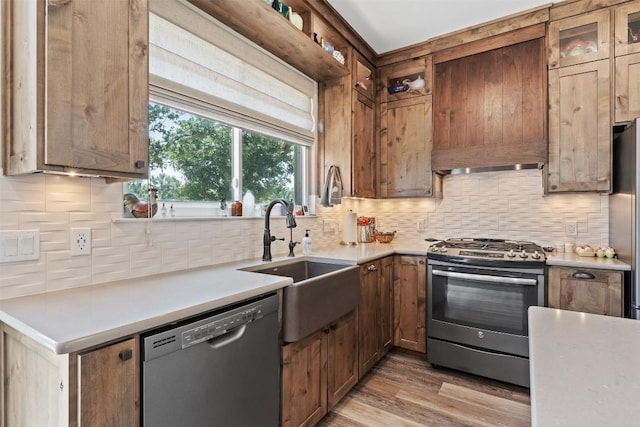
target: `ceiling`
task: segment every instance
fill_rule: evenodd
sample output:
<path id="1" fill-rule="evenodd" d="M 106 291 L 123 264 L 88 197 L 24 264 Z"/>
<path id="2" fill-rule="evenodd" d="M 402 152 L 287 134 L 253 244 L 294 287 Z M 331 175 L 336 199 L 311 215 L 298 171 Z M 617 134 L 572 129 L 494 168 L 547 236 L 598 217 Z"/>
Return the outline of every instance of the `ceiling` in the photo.
<path id="1" fill-rule="evenodd" d="M 548 0 L 327 0 L 331 5 L 371 47 L 376 53 L 380 54 L 421 42 L 434 37 L 462 29 L 526 10 L 538 6 L 552 3 Z"/>

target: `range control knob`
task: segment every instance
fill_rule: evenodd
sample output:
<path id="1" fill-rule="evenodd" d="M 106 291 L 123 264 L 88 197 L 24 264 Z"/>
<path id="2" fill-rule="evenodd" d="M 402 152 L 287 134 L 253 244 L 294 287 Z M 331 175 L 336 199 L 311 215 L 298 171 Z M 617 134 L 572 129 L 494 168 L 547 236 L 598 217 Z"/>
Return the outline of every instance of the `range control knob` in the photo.
<path id="1" fill-rule="evenodd" d="M 442 245 L 440 249 L 441 254 L 442 253 L 446 253 L 447 251 L 447 249 L 445 245 Z"/>
<path id="2" fill-rule="evenodd" d="M 534 251 L 534 254 L 532 254 L 531 258 L 537 260 L 538 260 L 542 257 L 541 256 L 538 250 Z"/>
<path id="3" fill-rule="evenodd" d="M 510 258 L 514 258 L 516 256 L 513 249 L 511 249 L 507 254 L 508 257 Z"/>
<path id="4" fill-rule="evenodd" d="M 522 251 L 519 256 L 520 256 L 520 258 L 524 259 L 528 258 L 528 256 L 525 250 L 522 250 Z"/>

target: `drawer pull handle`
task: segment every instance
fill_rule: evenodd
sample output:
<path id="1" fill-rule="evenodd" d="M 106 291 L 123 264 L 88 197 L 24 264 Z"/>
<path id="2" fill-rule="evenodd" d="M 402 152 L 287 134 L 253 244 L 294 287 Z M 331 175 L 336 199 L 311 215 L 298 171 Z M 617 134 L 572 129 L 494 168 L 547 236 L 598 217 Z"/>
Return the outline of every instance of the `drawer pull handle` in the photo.
<path id="1" fill-rule="evenodd" d="M 577 271 L 573 273 L 571 277 L 577 279 L 583 279 L 590 280 L 595 279 L 595 276 L 592 274 L 588 272 L 581 271 Z"/>
<path id="2" fill-rule="evenodd" d="M 126 361 L 132 358 L 132 351 L 131 349 L 127 349 L 120 352 L 119 352 L 118 356 L 121 361 Z"/>
<path id="3" fill-rule="evenodd" d="M 377 269 L 375 265 L 373 263 L 371 266 L 370 264 L 367 268 L 368 271 L 376 271 Z"/>

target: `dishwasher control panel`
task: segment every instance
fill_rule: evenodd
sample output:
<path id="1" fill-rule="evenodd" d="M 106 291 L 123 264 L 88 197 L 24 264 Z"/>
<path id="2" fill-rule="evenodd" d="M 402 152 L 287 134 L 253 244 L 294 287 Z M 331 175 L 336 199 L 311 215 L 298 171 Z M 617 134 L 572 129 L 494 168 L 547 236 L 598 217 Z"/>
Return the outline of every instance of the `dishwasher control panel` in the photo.
<path id="1" fill-rule="evenodd" d="M 217 337 L 226 333 L 230 330 L 234 329 L 263 317 L 262 306 L 258 305 L 226 317 L 205 323 L 196 327 L 191 328 L 182 332 L 182 347 L 183 349 Z"/>

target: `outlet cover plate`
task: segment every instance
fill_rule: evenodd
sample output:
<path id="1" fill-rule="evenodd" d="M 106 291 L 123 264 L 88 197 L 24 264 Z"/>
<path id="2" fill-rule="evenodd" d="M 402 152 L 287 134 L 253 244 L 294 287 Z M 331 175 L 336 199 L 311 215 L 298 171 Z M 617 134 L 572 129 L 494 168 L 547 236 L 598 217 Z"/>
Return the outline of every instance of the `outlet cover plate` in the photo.
<path id="1" fill-rule="evenodd" d="M 577 221 L 566 221 L 565 224 L 565 235 L 570 236 L 576 236 L 577 234 Z"/>
<path id="2" fill-rule="evenodd" d="M 71 256 L 83 256 L 91 254 L 91 228 L 71 228 L 70 234 Z"/>

